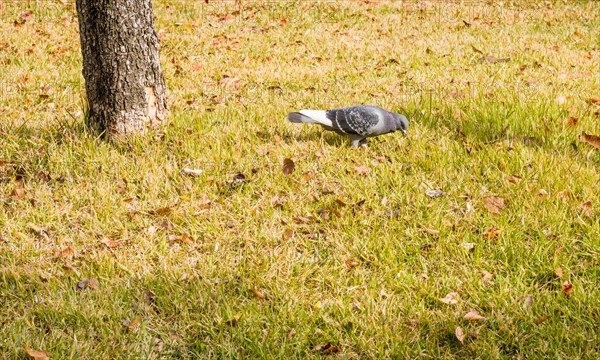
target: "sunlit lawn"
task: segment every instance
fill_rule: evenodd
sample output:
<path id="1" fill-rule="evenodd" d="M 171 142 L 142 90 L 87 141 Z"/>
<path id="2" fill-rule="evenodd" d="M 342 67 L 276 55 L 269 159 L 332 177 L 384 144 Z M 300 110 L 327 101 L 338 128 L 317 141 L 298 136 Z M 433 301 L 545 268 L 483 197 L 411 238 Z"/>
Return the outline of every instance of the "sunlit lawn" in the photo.
<path id="1" fill-rule="evenodd" d="M 258 2 L 161 0 L 153 3 L 173 118 L 164 137 L 150 136 L 119 146 L 105 143 L 84 129 L 84 92 L 77 22 L 73 2 L 1 2 L 0 14 L 0 358 L 25 358 L 26 346 L 56 359 L 193 358 L 514 358 L 600 358 L 600 264 L 600 150 L 579 140 L 581 133 L 600 135 L 600 3 L 592 1 L 520 2 L 466 2 L 346 1 Z M 290 111 L 362 104 L 376 105 L 405 114 L 411 122 L 406 139 L 397 133 L 371 139 L 369 148 L 351 149 L 346 139 L 318 128 L 288 123 L 284 115 Z M 296 169 L 289 176 L 283 173 L 283 159 L 292 159 Z M 203 171 L 196 176 L 183 173 L 184 168 Z"/>

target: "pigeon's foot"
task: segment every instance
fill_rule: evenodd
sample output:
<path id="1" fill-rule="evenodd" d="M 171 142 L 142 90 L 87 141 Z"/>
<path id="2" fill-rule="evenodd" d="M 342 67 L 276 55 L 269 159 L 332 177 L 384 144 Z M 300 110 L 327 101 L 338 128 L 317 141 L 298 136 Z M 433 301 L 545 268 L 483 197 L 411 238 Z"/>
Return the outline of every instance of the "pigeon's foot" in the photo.
<path id="1" fill-rule="evenodd" d="M 366 138 L 353 138 L 351 141 L 351 146 L 354 148 L 358 148 L 359 146 L 363 147 L 367 147 L 368 146 Z"/>

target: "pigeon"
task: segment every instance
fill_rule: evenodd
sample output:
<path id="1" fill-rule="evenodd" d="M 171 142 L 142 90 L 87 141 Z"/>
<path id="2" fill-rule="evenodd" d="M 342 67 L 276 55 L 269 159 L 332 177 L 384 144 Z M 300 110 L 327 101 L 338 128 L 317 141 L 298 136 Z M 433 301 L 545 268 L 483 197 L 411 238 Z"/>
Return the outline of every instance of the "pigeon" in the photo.
<path id="1" fill-rule="evenodd" d="M 355 148 L 362 144 L 366 144 L 366 138 L 377 136 L 397 131 L 401 131 L 405 137 L 408 126 L 408 121 L 406 117 L 402 115 L 390 112 L 375 106 L 359 105 L 328 110 L 301 110 L 297 112 L 288 113 L 287 117 L 290 122 L 295 123 L 310 123 L 319 124 L 327 130 L 334 131 L 339 134 L 349 136 L 352 147 Z"/>

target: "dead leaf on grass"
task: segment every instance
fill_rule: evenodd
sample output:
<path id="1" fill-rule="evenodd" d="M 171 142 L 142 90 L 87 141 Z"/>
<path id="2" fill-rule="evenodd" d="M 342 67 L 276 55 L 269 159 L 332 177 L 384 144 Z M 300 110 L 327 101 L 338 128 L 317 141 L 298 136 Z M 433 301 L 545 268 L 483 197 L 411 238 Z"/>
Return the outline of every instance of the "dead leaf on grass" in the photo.
<path id="1" fill-rule="evenodd" d="M 339 351 L 339 346 L 335 345 L 330 344 L 332 343 L 322 344 L 316 346 L 313 350 L 321 352 L 324 355 L 335 353 Z"/>
<path id="2" fill-rule="evenodd" d="M 22 188 L 14 188 L 10 195 L 11 199 L 15 200 L 23 198 L 27 192 L 26 189 Z"/>
<path id="3" fill-rule="evenodd" d="M 565 121 L 565 125 L 568 126 L 573 127 L 577 125 L 579 121 L 579 119 L 575 117 L 571 116 Z"/>
<path id="4" fill-rule="evenodd" d="M 473 45 L 471 45 L 472 50 L 475 52 L 483 55 L 483 52 L 477 48 Z"/>
<path id="5" fill-rule="evenodd" d="M 95 290 L 100 286 L 99 282 L 96 278 L 93 278 L 89 279 L 84 279 L 77 283 L 77 289 L 82 290 L 88 288 Z"/>
<path id="6" fill-rule="evenodd" d="M 522 177 L 517 176 L 513 175 L 510 175 L 506 177 L 506 179 L 509 183 L 516 184 L 520 183 L 522 181 Z"/>
<path id="7" fill-rule="evenodd" d="M 573 285 L 565 281 L 562 285 L 562 293 L 564 294 L 570 299 L 572 295 L 573 289 Z"/>
<path id="8" fill-rule="evenodd" d="M 358 174 L 361 175 L 365 175 L 369 173 L 370 173 L 371 169 L 367 166 L 363 165 L 362 166 L 358 166 L 354 167 L 354 171 Z"/>
<path id="9" fill-rule="evenodd" d="M 593 105 L 600 106 L 600 97 L 592 97 L 588 99 L 588 103 L 591 105 Z"/>
<path id="10" fill-rule="evenodd" d="M 555 272 L 558 277 L 561 278 L 563 275 L 563 271 L 561 267 L 557 267 L 559 268 L 556 268 Z"/>
<path id="11" fill-rule="evenodd" d="M 426 195 L 429 197 L 434 198 L 441 197 L 445 196 L 446 193 L 444 191 L 437 189 L 431 189 L 426 191 Z"/>
<path id="12" fill-rule="evenodd" d="M 454 292 L 450 292 L 443 298 L 439 298 L 438 300 L 443 303 L 450 305 L 453 305 L 458 303 L 459 296 L 458 293 Z"/>
<path id="13" fill-rule="evenodd" d="M 229 326 L 235 326 L 238 322 L 242 315 L 243 314 L 239 312 L 235 314 L 228 320 L 224 323 Z"/>
<path id="14" fill-rule="evenodd" d="M 532 305 L 533 301 L 533 299 L 531 295 L 528 295 L 524 300 L 523 305 L 526 307 L 528 307 Z"/>
<path id="15" fill-rule="evenodd" d="M 487 228 L 483 233 L 483 234 L 486 239 L 493 240 L 497 239 L 502 230 L 493 228 Z"/>
<path id="16" fill-rule="evenodd" d="M 471 311 L 464 315 L 464 319 L 468 321 L 478 321 L 485 320 L 485 317 L 481 316 L 476 310 L 471 310 Z"/>
<path id="17" fill-rule="evenodd" d="M 571 189 L 566 189 L 562 191 L 558 193 L 557 192 L 557 197 L 563 201 L 565 203 L 569 201 L 570 200 L 574 199 L 573 193 L 569 190 Z"/>
<path id="18" fill-rule="evenodd" d="M 312 171 L 308 171 L 303 174 L 303 179 L 305 180 L 309 180 L 314 178 L 315 177 L 315 173 Z"/>
<path id="19" fill-rule="evenodd" d="M 122 243 L 123 242 L 119 241 L 112 240 L 106 237 L 104 237 L 100 242 L 109 248 L 111 248 L 111 249 L 119 247 Z"/>
<path id="20" fill-rule="evenodd" d="M 485 198 L 484 199 L 484 205 L 490 213 L 497 215 L 505 208 L 505 199 L 501 197 L 497 196 L 490 196 Z"/>
<path id="21" fill-rule="evenodd" d="M 164 207 L 153 210 L 151 210 L 150 213 L 152 215 L 158 215 L 156 216 L 166 215 L 172 212 L 172 208 L 170 207 Z"/>
<path id="22" fill-rule="evenodd" d="M 169 235 L 168 240 L 174 242 L 178 242 L 188 244 L 193 244 L 193 242 L 192 238 L 186 235 L 177 235 L 171 234 L 173 235 Z"/>
<path id="23" fill-rule="evenodd" d="M 582 214 L 587 217 L 592 217 L 593 215 L 593 206 L 591 201 L 587 201 L 583 203 L 578 207 Z"/>
<path id="24" fill-rule="evenodd" d="M 455 335 L 457 339 L 462 343 L 460 344 L 464 344 L 464 341 L 465 337 L 463 329 L 459 326 L 458 325 L 455 329 Z"/>
<path id="25" fill-rule="evenodd" d="M 310 223 L 311 220 L 309 218 L 300 216 L 297 216 L 293 218 L 293 221 L 297 223 Z"/>
<path id="26" fill-rule="evenodd" d="M 226 74 L 219 82 L 227 88 L 231 88 L 236 90 L 240 88 L 241 84 L 240 83 L 241 78 L 237 77 L 230 77 Z"/>
<path id="27" fill-rule="evenodd" d="M 74 255 L 74 251 L 72 247 L 68 246 L 56 254 L 56 257 L 63 258 L 72 258 Z"/>
<path id="28" fill-rule="evenodd" d="M 34 350 L 28 347 L 27 344 L 23 344 L 24 348 L 28 355 L 35 360 L 48 360 L 49 358 L 47 354 L 43 352 Z"/>
<path id="29" fill-rule="evenodd" d="M 597 135 L 586 134 L 584 131 L 579 137 L 580 141 L 588 144 L 598 149 L 600 149 L 600 137 L 596 136 Z"/>
<path id="30" fill-rule="evenodd" d="M 291 229 L 287 229 L 283 232 L 282 237 L 283 239 L 287 240 L 292 238 L 294 234 L 294 231 Z"/>
<path id="31" fill-rule="evenodd" d="M 249 290 L 251 291 L 250 292 L 256 297 L 263 300 L 267 298 L 266 297 L 264 293 L 257 289 L 253 288 Z"/>
<path id="32" fill-rule="evenodd" d="M 546 315 L 543 315 L 534 320 L 534 322 L 537 326 L 538 325 L 549 319 L 550 317 Z"/>
<path id="33" fill-rule="evenodd" d="M 295 165 L 294 161 L 288 158 L 285 158 L 283 162 L 283 171 L 284 175 L 290 175 L 294 172 L 295 168 Z"/>
<path id="34" fill-rule="evenodd" d="M 138 315 L 131 321 L 129 321 L 127 320 L 122 323 L 130 330 L 134 330 L 138 327 L 141 320 L 141 316 L 139 315 Z"/>
<path id="35" fill-rule="evenodd" d="M 485 270 L 483 270 L 482 273 L 483 282 L 487 284 L 491 283 L 491 281 L 495 276 L 495 275 Z"/>
<path id="36" fill-rule="evenodd" d="M 347 259 L 345 262 L 346 267 L 349 269 L 351 269 L 358 266 L 359 264 L 359 262 L 354 259 Z"/>
<path id="37" fill-rule="evenodd" d="M 186 175 L 195 176 L 199 176 L 203 174 L 203 170 L 201 169 L 185 168 L 181 171 Z"/>

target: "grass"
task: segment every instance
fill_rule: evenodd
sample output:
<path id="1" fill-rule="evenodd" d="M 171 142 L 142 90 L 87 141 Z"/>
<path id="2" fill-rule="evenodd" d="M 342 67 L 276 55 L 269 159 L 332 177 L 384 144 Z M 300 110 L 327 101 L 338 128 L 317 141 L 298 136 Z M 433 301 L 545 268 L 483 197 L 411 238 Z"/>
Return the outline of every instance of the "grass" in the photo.
<path id="1" fill-rule="evenodd" d="M 0 357 L 9 359 L 26 357 L 25 345 L 55 358 L 356 358 L 599 358 L 600 290 L 599 151 L 577 140 L 581 132 L 600 135 L 600 109 L 587 101 L 600 95 L 600 5 L 595 1 L 480 3 L 362 1 L 242 2 L 160 0 L 154 6 L 173 119 L 163 138 L 134 138 L 130 144 L 115 146 L 102 142 L 84 128 L 83 85 L 77 25 L 72 2 L 1 3 L 0 148 Z M 344 139 L 316 128 L 287 123 L 285 113 L 299 109 L 335 107 L 360 103 L 374 104 L 406 114 L 411 122 L 407 137 L 390 135 L 371 140 L 368 148 L 353 150 Z M 491 195 L 503 198 L 506 206 L 495 215 L 486 207 Z M 294 159 L 295 171 L 287 177 L 281 170 L 284 158 Z M 453 291 L 460 297 L 454 306 L 439 301 Z M 474 309 L 486 319 L 468 322 L 463 316 Z M 426 190 L 443 189 L 445 197 L 429 198 Z M 510 59 L 506 62 L 480 61 L 484 55 Z M 200 176 L 185 175 L 184 167 L 204 170 Z M 466 334 L 462 344 L 455 335 L 457 326 Z M 371 172 L 359 174 L 358 166 L 367 166 Z M 563 282 L 573 285 L 569 298 Z M 576 125 L 568 125 L 569 116 L 579 119 Z"/>

